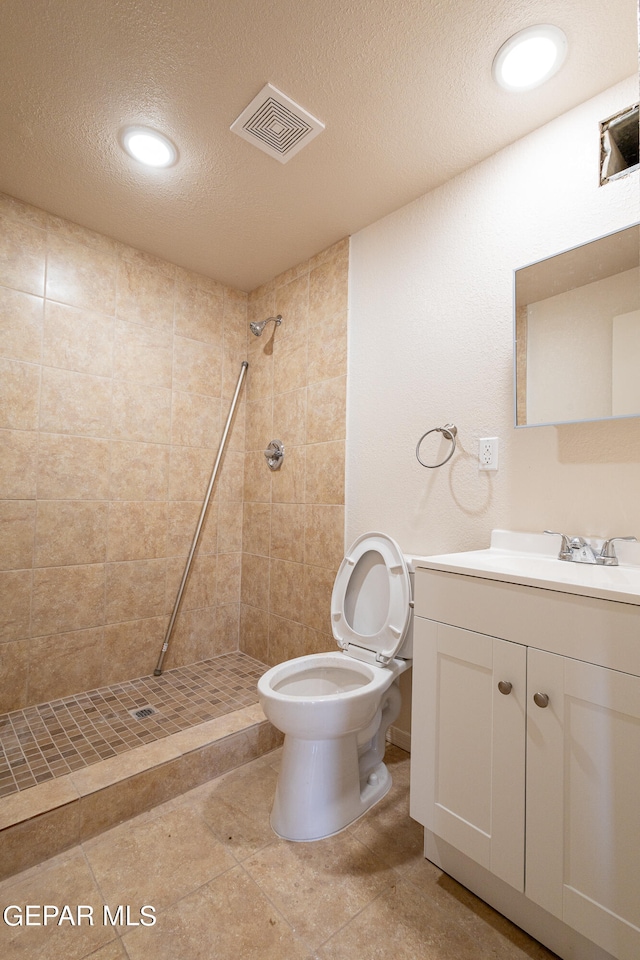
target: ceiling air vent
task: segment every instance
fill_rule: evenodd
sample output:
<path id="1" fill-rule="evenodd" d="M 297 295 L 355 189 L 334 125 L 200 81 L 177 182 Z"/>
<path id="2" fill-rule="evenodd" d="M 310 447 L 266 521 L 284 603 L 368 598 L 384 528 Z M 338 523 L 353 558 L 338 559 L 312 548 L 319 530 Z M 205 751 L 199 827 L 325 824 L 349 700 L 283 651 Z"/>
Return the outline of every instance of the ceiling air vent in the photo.
<path id="1" fill-rule="evenodd" d="M 314 117 L 272 85 L 268 83 L 244 110 L 231 126 L 231 130 L 269 155 L 282 163 L 286 163 L 315 137 L 324 130 L 324 124 Z"/>

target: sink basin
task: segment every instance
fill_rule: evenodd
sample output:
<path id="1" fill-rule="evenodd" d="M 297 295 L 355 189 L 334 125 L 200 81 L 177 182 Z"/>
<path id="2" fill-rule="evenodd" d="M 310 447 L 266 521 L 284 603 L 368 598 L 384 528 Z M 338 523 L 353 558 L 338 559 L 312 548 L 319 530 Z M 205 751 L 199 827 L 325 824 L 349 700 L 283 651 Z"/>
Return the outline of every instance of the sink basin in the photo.
<path id="1" fill-rule="evenodd" d="M 541 534 L 517 533 L 497 529 L 492 532 L 490 549 L 412 558 L 413 566 L 450 572 L 627 603 L 640 605 L 640 543 L 616 543 L 619 560 L 619 566 L 608 566 L 562 561 L 558 559 L 560 538 Z"/>

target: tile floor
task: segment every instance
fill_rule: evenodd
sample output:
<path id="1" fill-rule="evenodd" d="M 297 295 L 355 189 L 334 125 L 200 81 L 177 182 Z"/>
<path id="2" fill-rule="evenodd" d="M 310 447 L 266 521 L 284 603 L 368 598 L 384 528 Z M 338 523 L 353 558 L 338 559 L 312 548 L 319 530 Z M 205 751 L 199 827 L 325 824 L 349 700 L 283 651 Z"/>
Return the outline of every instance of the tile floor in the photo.
<path id="1" fill-rule="evenodd" d="M 5 960 L 193 960 L 435 960 L 552 960 L 555 956 L 422 858 L 422 829 L 408 817 L 409 757 L 396 747 L 388 747 L 387 760 L 395 782 L 389 794 L 354 825 L 333 838 L 309 844 L 293 844 L 274 837 L 267 821 L 275 787 L 280 750 L 267 754 L 0 884 L 0 905 L 70 905 L 75 916 L 77 904 L 93 906 L 94 925 L 28 926 L 9 927 L 0 920 L 0 956 Z M 104 903 L 114 912 L 118 905 L 130 906 L 130 923 L 140 920 L 142 905 L 155 906 L 157 921 L 154 926 L 112 926 L 102 924 Z"/>
<path id="2" fill-rule="evenodd" d="M 267 666 L 242 653 L 235 652 L 183 667 L 166 670 L 161 677 L 147 676 L 0 715 L 0 798 L 125 752 L 257 702 L 256 684 Z M 130 711 L 151 706 L 156 710 L 153 714 L 139 718 L 132 716 Z"/>

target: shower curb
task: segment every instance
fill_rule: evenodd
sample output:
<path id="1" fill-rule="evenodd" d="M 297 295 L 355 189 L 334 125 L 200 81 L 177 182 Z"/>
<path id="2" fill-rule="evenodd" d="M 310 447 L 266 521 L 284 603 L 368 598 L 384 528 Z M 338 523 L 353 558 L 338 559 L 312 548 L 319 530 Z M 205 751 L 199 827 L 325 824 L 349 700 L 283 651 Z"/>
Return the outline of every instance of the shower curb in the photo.
<path id="1" fill-rule="evenodd" d="M 4 798 L 0 806 L 0 880 L 12 876 L 149 809 L 219 776 L 280 746 L 284 737 L 265 718 L 261 707 L 256 704 L 179 732 L 170 736 Z"/>

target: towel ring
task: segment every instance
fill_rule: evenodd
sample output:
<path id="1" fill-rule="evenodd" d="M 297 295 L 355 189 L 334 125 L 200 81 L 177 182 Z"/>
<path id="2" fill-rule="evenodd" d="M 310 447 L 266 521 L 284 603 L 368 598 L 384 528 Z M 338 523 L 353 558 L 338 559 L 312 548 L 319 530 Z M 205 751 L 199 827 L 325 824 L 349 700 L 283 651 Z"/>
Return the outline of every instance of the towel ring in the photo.
<path id="1" fill-rule="evenodd" d="M 456 445 L 457 427 L 453 424 L 447 424 L 443 427 L 433 428 L 424 433 L 417 443 L 416 450 L 416 457 L 421 465 L 429 469 L 434 469 L 442 466 L 447 463 L 455 451 Z M 420 458 L 419 452 L 421 444 L 427 436 L 434 432 L 439 432 L 452 442 L 452 447 L 446 458 L 439 463 L 432 465 L 424 463 Z"/>

